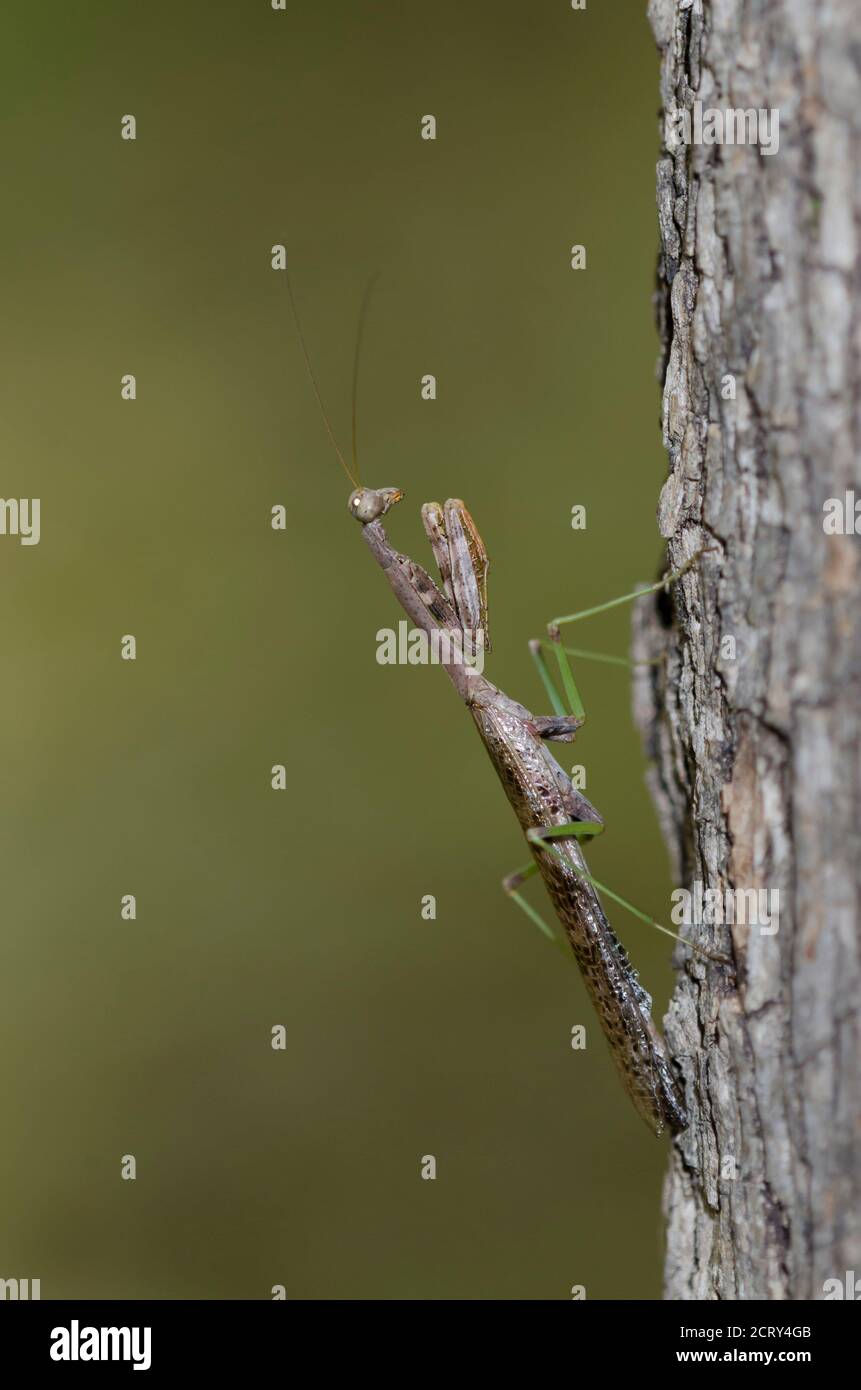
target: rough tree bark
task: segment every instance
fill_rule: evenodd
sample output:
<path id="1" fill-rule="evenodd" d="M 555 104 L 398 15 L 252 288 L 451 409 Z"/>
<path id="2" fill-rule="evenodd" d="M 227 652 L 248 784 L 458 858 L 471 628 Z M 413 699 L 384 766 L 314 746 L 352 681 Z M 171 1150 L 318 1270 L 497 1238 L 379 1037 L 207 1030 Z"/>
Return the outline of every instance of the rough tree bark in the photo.
<path id="1" fill-rule="evenodd" d="M 675 1143 L 665 1191 L 668 1238 L 666 1296 L 675 1299 L 823 1299 L 825 1281 L 861 1269 L 861 1071 L 859 1067 L 861 824 L 861 535 L 825 535 L 823 503 L 861 485 L 858 460 L 861 425 L 861 20 L 857 0 L 650 0 L 649 15 L 662 57 L 661 93 L 665 117 L 692 106 L 778 110 L 780 150 L 766 157 L 756 147 L 678 143 L 667 130 L 658 169 L 660 321 L 664 347 L 663 425 L 670 470 L 659 504 L 659 523 L 675 565 L 706 543 L 712 549 L 678 587 L 673 626 L 649 605 L 634 634 L 637 655 L 668 658 L 638 680 L 634 709 L 653 759 L 652 787 L 679 884 L 717 889 L 778 889 L 780 927 L 774 936 L 744 925 L 718 930 L 712 939 L 734 957 L 733 969 L 686 956 L 666 1022 L 668 1042 L 686 1080 L 693 1124 Z"/>

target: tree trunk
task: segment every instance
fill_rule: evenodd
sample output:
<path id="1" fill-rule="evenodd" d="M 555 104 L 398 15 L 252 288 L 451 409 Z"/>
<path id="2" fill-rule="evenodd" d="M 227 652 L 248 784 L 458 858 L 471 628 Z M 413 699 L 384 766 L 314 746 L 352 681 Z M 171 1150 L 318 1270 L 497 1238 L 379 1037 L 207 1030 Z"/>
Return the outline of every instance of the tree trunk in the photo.
<path id="1" fill-rule="evenodd" d="M 636 622 L 635 655 L 666 659 L 640 671 L 634 711 L 653 760 L 652 786 L 678 882 L 689 888 L 779 891 L 778 931 L 751 924 L 688 928 L 692 937 L 733 957 L 731 968 L 682 951 L 682 972 L 666 1020 L 668 1042 L 686 1082 L 692 1122 L 675 1143 L 665 1190 L 668 1242 L 665 1295 L 672 1299 L 822 1299 L 827 1281 L 861 1273 L 861 1086 L 859 1060 L 861 849 L 861 604 L 858 597 L 861 535 L 826 533 L 824 503 L 859 486 L 861 150 L 861 25 L 856 0 L 650 0 L 649 14 L 662 56 L 663 152 L 658 166 L 659 312 L 664 352 L 663 428 L 670 469 L 659 503 L 659 523 L 675 566 L 707 544 L 711 549 L 675 588 L 675 623 L 649 604 Z M 779 150 L 764 155 L 756 145 L 681 142 L 678 111 L 702 107 L 778 110 Z"/>

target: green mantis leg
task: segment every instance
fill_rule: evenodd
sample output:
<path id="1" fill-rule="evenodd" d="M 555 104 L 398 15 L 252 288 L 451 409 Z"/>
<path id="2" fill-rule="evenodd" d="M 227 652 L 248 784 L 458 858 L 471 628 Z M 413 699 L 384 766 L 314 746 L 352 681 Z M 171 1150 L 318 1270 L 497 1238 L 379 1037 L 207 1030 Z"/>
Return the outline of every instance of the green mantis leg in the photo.
<path id="1" fill-rule="evenodd" d="M 526 840 L 555 854 L 569 867 L 574 867 L 550 841 L 555 838 L 576 838 L 578 842 L 590 840 L 603 831 L 604 826 L 598 822 L 578 822 L 546 827 L 535 827 L 526 832 Z M 686 940 L 646 914 L 581 868 L 576 871 L 586 882 L 639 919 L 695 952 L 724 964 L 731 963 L 727 957 Z M 546 937 L 561 945 L 557 936 L 536 911 L 516 890 L 522 882 L 538 870 L 535 861 L 503 880 L 503 888 L 542 931 Z"/>
<path id="2" fill-rule="evenodd" d="M 571 715 L 582 725 L 586 714 L 569 659 L 570 655 L 626 666 L 632 665 L 626 659 L 606 654 L 563 646 L 557 623 L 570 619 L 557 619 L 548 629 L 549 637 L 558 662 L 565 698 L 561 694 L 549 670 L 541 641 L 531 640 L 528 647 L 556 716 Z M 650 591 L 644 590 L 614 602 L 622 602 Z"/>
<path id="3" fill-rule="evenodd" d="M 502 882 L 502 886 L 507 895 L 512 899 L 548 939 L 555 945 L 563 948 L 563 943 L 558 936 L 537 911 L 517 890 L 522 883 L 538 871 L 538 867 L 534 859 L 529 864 L 507 876 Z"/>
<path id="4" fill-rule="evenodd" d="M 530 653 L 535 663 L 553 709 L 557 716 L 569 716 L 582 723 L 585 719 L 585 709 L 577 687 L 565 648 L 561 644 L 561 639 L 552 638 L 558 661 L 566 700 L 563 699 L 549 671 L 541 642 L 536 640 L 529 641 Z"/>
<path id="5" fill-rule="evenodd" d="M 544 654 L 541 641 L 531 640 L 529 644 L 530 653 L 536 666 L 555 715 L 562 717 L 569 713 L 553 679 L 550 673 Z M 585 718 L 585 712 L 582 708 L 582 701 L 579 701 L 580 707 L 579 718 Z M 573 710 L 574 715 L 579 711 Z"/>
<path id="6" fill-rule="evenodd" d="M 694 566 L 702 554 L 701 549 L 678 569 L 668 572 L 657 582 L 591 608 L 556 618 L 548 626 L 548 636 L 556 655 L 565 698 L 560 692 L 550 672 L 544 653 L 545 644 L 534 639 L 528 645 L 556 718 L 536 721 L 539 725 L 547 725 L 547 730 L 539 729 L 540 736 L 553 738 L 556 731 L 564 722 L 573 734 L 585 719 L 585 710 L 570 664 L 569 655 L 580 656 L 627 666 L 637 664 L 620 657 L 562 646 L 560 630 L 561 626 L 597 614 L 662 590 L 666 590 Z M 602 823 L 579 821 L 548 827 L 535 827 L 526 832 L 528 841 L 553 853 L 569 867 L 574 867 L 550 841 L 556 838 L 572 837 L 582 842 L 591 839 L 604 830 Z M 723 963 L 730 963 L 728 958 L 687 941 L 639 909 L 588 873 L 584 867 L 576 870 L 583 880 L 639 919 L 696 952 Z M 550 940 L 559 945 L 564 944 L 541 916 L 517 890 L 523 882 L 537 872 L 538 866 L 533 862 L 503 879 L 503 889 Z"/>
<path id="7" fill-rule="evenodd" d="M 693 567 L 702 554 L 702 549 L 679 568 L 666 574 L 657 582 L 585 610 L 555 618 L 548 626 L 548 637 L 556 656 L 567 703 L 567 708 L 550 674 L 544 655 L 542 642 L 533 640 L 528 646 L 555 713 L 559 715 L 569 712 L 582 721 L 585 717 L 585 711 L 568 656 L 601 661 L 611 664 L 629 667 L 636 664 L 625 658 L 595 651 L 563 646 L 560 629 L 564 625 L 605 612 L 610 609 L 662 590 L 668 591 L 669 587 Z"/>
<path id="8" fill-rule="evenodd" d="M 641 588 L 591 608 L 556 618 L 549 625 L 548 630 L 601 613 L 609 609 L 661 590 L 668 590 L 670 586 L 692 569 L 708 547 L 704 547 L 698 551 L 677 569 L 668 572 L 652 585 Z"/>
<path id="9" fill-rule="evenodd" d="M 509 875 L 502 882 L 503 890 L 526 914 L 548 939 L 558 946 L 566 948 L 556 932 L 548 925 L 537 911 L 517 890 L 524 881 L 538 872 L 538 864 L 533 860 L 529 864 Z M 573 836 L 578 839 L 589 839 L 598 834 L 605 828 L 599 822 L 572 822 L 565 825 L 544 830 L 537 829 L 527 832 L 527 839 L 534 843 L 541 843 L 546 836 L 561 835 Z M 558 853 L 553 846 L 543 846 Z"/>

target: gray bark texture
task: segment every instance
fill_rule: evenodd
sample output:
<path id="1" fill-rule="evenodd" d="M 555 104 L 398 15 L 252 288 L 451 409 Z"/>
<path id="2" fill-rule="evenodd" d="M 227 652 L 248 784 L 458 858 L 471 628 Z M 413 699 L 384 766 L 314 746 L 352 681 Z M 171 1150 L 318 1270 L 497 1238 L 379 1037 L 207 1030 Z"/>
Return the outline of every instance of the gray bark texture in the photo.
<path id="1" fill-rule="evenodd" d="M 860 501 L 861 405 L 861 9 L 857 0 L 650 0 L 649 15 L 661 55 L 661 94 L 664 118 L 701 101 L 704 108 L 777 109 L 780 150 L 764 156 L 756 145 L 682 144 L 663 123 L 657 186 L 660 233 L 658 307 L 663 346 L 663 430 L 670 463 L 657 514 L 673 566 L 710 547 L 674 590 L 675 621 L 649 603 L 635 622 L 634 655 L 663 660 L 637 675 L 634 710 L 652 760 L 651 786 L 679 885 L 779 891 L 779 927 L 771 936 L 755 925 L 691 928 L 692 937 L 732 957 L 732 968 L 680 951 L 681 972 L 665 1024 L 669 1046 L 686 1083 L 692 1123 L 675 1141 L 664 1193 L 668 1238 L 665 1291 L 668 1299 L 823 1299 L 826 1280 L 861 1274 L 861 941 L 861 601 L 861 535 L 825 533 L 823 503 L 854 488 Z"/>

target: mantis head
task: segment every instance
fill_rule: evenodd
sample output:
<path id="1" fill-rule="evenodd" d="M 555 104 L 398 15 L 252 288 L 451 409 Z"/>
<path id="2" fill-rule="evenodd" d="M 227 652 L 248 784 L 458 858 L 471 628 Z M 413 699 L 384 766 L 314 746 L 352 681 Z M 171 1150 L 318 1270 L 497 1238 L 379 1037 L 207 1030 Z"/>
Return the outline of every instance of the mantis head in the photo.
<path id="1" fill-rule="evenodd" d="M 393 487 L 377 489 L 358 487 L 352 492 L 348 501 L 348 508 L 351 514 L 364 525 L 376 520 L 387 513 L 391 507 L 402 499 L 404 494 L 400 489 Z"/>

